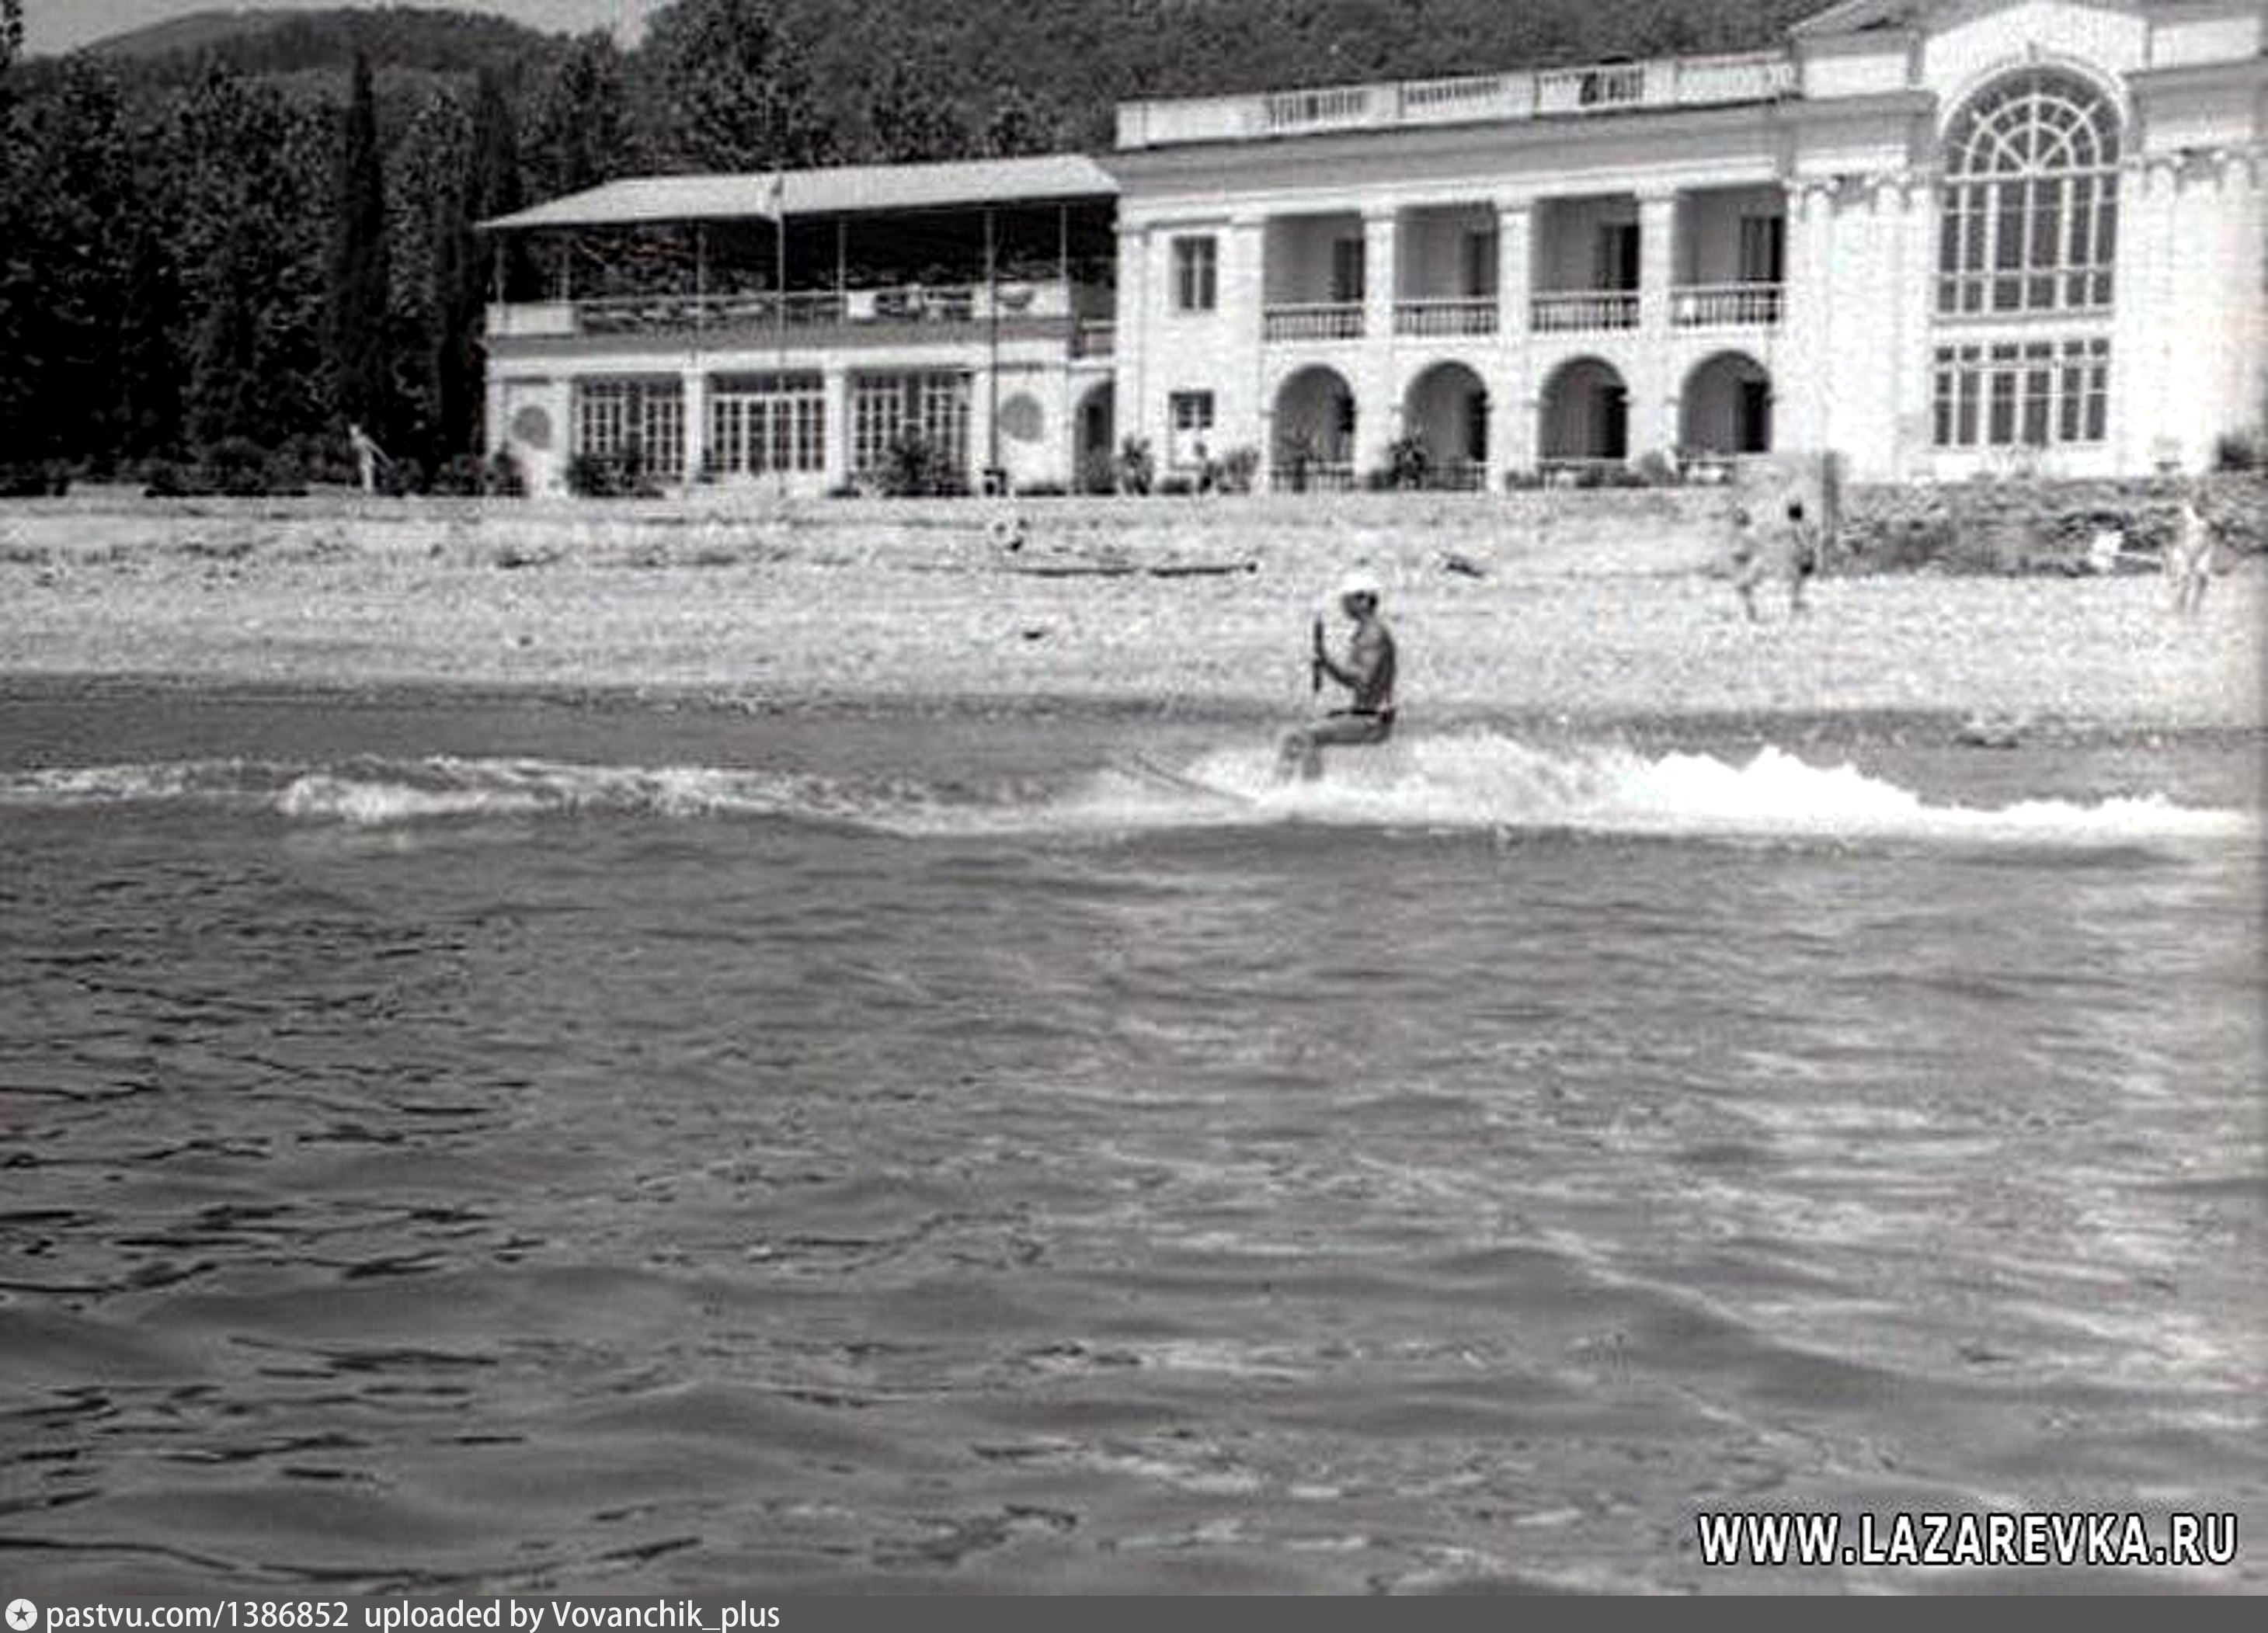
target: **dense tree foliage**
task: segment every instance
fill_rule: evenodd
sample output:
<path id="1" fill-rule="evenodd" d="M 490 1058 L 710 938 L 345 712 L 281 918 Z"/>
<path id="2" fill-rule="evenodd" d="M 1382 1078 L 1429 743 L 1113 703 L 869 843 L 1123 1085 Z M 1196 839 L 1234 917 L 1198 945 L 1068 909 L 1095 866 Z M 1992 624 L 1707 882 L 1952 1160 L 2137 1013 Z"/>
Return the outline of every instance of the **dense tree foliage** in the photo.
<path id="1" fill-rule="evenodd" d="M 333 201 L 327 356 L 333 401 L 339 413 L 382 438 L 392 435 L 393 367 L 388 318 L 393 306 L 388 225 L 371 70 L 366 58 L 357 53 L 354 59 Z"/>
<path id="2" fill-rule="evenodd" d="M 654 84 L 663 93 L 655 99 L 657 133 L 674 157 L 697 171 L 749 171 L 819 165 L 836 158 L 836 149 L 804 36 L 771 0 L 677 0 L 655 16 L 644 48 Z"/>
<path id="3" fill-rule="evenodd" d="M 54 466 L 98 473 L 252 447 L 309 471 L 344 474 L 347 420 L 363 416 L 408 469 L 460 468 L 478 443 L 481 312 L 493 291 L 526 298 L 564 269 L 534 265 L 515 243 L 503 265 L 475 223 L 626 173 L 903 160 L 1108 146 L 1116 100 L 1757 45 L 1824 0 L 674 0 L 633 51 L 604 34 L 547 36 L 490 16 L 404 6 L 329 12 L 215 12 L 180 19 L 67 58 L 19 58 L 21 0 L 0 0 L 0 467 Z M 676 254 L 674 243 L 635 246 L 630 255 Z"/>

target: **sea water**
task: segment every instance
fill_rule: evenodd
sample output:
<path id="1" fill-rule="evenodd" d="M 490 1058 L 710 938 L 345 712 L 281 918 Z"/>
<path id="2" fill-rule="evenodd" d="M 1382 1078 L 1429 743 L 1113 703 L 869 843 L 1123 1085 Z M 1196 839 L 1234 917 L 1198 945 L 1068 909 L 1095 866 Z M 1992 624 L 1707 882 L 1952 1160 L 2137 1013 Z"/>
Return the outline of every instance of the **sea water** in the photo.
<path id="1" fill-rule="evenodd" d="M 2268 1585 L 2260 740 L 2062 733 L 1998 752 L 1961 748 L 1943 721 L 1433 723 L 1289 789 L 1269 781 L 1265 723 L 1062 705 L 747 710 L 636 702 L 48 687 L 0 702 L 0 1575 L 34 1597 L 170 1592 L 1404 1591 L 1487 1587 Z M 1726 1570 L 1697 1557 L 1696 1514 L 1727 1511 L 2237 1512 L 2240 1557 L 2206 1571 Z M 1170 788 L 1127 768 L 1138 751 L 1201 785 Z"/>

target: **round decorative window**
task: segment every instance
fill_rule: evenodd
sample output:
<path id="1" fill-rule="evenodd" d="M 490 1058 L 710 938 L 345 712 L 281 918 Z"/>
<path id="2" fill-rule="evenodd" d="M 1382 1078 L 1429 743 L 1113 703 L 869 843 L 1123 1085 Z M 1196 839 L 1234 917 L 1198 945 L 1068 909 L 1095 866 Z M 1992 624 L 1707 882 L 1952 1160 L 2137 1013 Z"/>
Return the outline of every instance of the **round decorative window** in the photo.
<path id="1" fill-rule="evenodd" d="M 1028 394 L 1018 394 L 1003 403 L 999 411 L 999 424 L 1002 434 L 1016 443 L 1028 444 L 1039 442 L 1044 432 L 1044 413 L 1039 401 Z"/>
<path id="2" fill-rule="evenodd" d="M 553 438 L 552 418 L 548 410 L 540 405 L 529 404 L 519 408 L 511 420 L 511 434 L 514 440 L 532 449 L 549 450 Z"/>

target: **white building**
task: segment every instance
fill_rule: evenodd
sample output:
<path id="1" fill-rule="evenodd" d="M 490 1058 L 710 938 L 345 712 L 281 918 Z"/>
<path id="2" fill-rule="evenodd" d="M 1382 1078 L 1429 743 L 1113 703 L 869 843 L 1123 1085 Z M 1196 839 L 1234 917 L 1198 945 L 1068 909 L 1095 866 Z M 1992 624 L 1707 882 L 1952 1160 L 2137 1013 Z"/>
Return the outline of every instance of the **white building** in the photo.
<path id="1" fill-rule="evenodd" d="M 969 488 L 995 470 L 1008 486 L 1068 482 L 1079 458 L 1078 404 L 1110 383 L 1112 180 L 1094 161 L 1075 154 L 1020 159 L 619 180 L 487 224 L 492 232 L 524 235 L 549 249 L 555 284 L 549 298 L 496 304 L 488 320 L 487 421 L 490 447 L 511 451 L 537 492 L 562 489 L 575 456 L 634 464 L 662 486 L 702 482 L 810 493 L 879 476 L 901 434 L 914 433 Z M 1108 449 L 1108 423 L 1086 428 Z"/>
<path id="2" fill-rule="evenodd" d="M 725 322 L 706 290 L 625 332 L 593 301 L 500 308 L 491 321 L 491 435 L 541 459 L 532 430 L 599 452 L 638 414 L 671 469 L 728 476 L 758 467 L 735 438 L 792 384 L 798 483 L 839 481 L 873 464 L 884 377 L 899 378 L 902 413 L 973 414 L 978 428 L 954 446 L 968 470 L 1071 485 L 1123 436 L 1145 439 L 1167 474 L 1248 447 L 1277 487 L 1345 486 L 1420 448 L 1428 481 L 1488 487 L 1553 467 L 1665 454 L 1685 462 L 1782 448 L 1836 449 L 1857 478 L 1933 480 L 2011 468 L 2089 475 L 2205 466 L 2221 435 L 2260 423 L 2268 406 L 2268 33 L 2260 0 L 1845 0 L 1767 52 L 1123 105 L 1109 156 L 791 174 L 784 186 L 792 251 L 800 219 L 887 237 L 928 211 L 992 221 L 979 271 L 932 327 L 886 320 L 838 253 L 830 288 L 822 254 L 791 253 L 787 322 L 755 294 L 748 322 Z M 721 200 L 760 195 L 764 178 L 619 183 L 500 225 L 717 220 Z M 998 212 L 1020 212 L 1015 311 L 1003 312 Z M 1082 262 L 1072 239 L 1115 219 L 1116 255 Z M 1028 252 L 1050 210 L 1061 231 L 1055 276 Z"/>

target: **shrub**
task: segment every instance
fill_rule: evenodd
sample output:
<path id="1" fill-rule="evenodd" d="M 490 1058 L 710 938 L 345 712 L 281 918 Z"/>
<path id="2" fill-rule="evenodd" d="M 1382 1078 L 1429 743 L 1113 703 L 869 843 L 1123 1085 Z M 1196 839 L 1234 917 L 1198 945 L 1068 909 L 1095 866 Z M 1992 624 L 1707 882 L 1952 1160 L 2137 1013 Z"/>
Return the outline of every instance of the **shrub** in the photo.
<path id="1" fill-rule="evenodd" d="M 483 462 L 470 453 L 461 453 L 443 461 L 435 467 L 428 484 L 428 490 L 437 494 L 453 496 L 474 496 L 484 491 L 486 473 Z"/>
<path id="2" fill-rule="evenodd" d="M 587 452 L 579 452 L 571 457 L 566 468 L 566 482 L 569 491 L 578 497 L 613 497 L 620 491 L 618 473 L 613 461 L 605 457 Z"/>
<path id="3" fill-rule="evenodd" d="M 1432 462 L 1421 436 L 1410 434 L 1393 440 L 1388 446 L 1385 484 L 1372 482 L 1372 486 L 1386 486 L 1401 489 L 1418 489 L 1426 486 Z"/>
<path id="4" fill-rule="evenodd" d="M 1023 497 L 1061 497 L 1066 496 L 1067 490 L 1062 483 L 1050 481 L 1040 481 L 1022 484 L 1016 489 L 1016 496 Z"/>
<path id="5" fill-rule="evenodd" d="M 1679 469 L 1669 455 L 1663 451 L 1656 449 L 1648 451 L 1638 459 L 1633 473 L 1642 485 L 1653 487 L 1677 486 L 1681 480 Z"/>
<path id="6" fill-rule="evenodd" d="M 1162 496 L 1174 497 L 1191 497 L 1197 489 L 1196 481 L 1189 475 L 1177 474 L 1166 476 L 1156 484 L 1156 491 Z"/>
<path id="7" fill-rule="evenodd" d="M 1116 472 L 1117 485 L 1120 491 L 1136 495 L 1146 495 L 1151 492 L 1155 475 L 1155 463 L 1147 438 L 1129 436 L 1123 442 L 1117 457 Z"/>
<path id="8" fill-rule="evenodd" d="M 267 452 L 248 438 L 235 437 L 220 439 L 202 451 L 198 476 L 193 480 L 198 491 L 236 497 L 260 497 L 269 492 L 269 457 Z"/>
<path id="9" fill-rule="evenodd" d="M 2217 440 L 2215 469 L 2228 473 L 2249 474 L 2268 469 L 2268 429 L 2256 429 L 2251 430 L 2225 434 Z"/>
<path id="10" fill-rule="evenodd" d="M 498 448 L 487 460 L 482 474 L 481 490 L 492 495 L 512 497 L 524 497 L 527 491 L 526 478 L 519 460 L 509 448 Z"/>
<path id="11" fill-rule="evenodd" d="M 1222 492 L 1244 495 L 1253 491 L 1261 460 L 1258 450 L 1249 445 L 1241 445 L 1227 452 L 1220 460 L 1219 482 Z"/>
<path id="12" fill-rule="evenodd" d="M 26 462 L 0 465 L 0 497 L 33 497 L 65 495 L 69 492 L 70 475 L 68 467 L 55 463 Z"/>
<path id="13" fill-rule="evenodd" d="M 882 492 L 893 497 L 926 497 L 960 492 L 965 485 L 962 478 L 952 467 L 944 449 L 923 436 L 917 429 L 909 426 L 901 428 L 887 447 L 881 475 Z"/>

